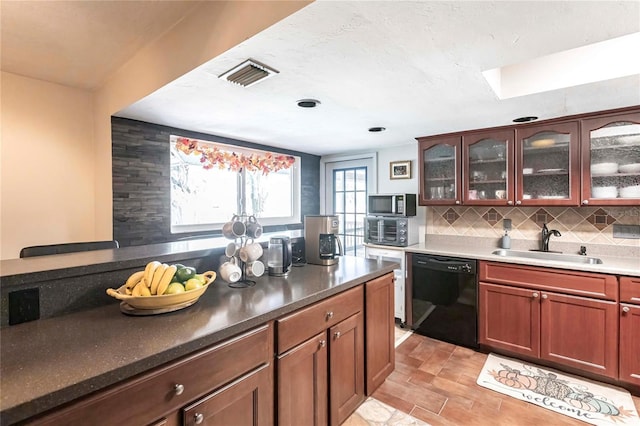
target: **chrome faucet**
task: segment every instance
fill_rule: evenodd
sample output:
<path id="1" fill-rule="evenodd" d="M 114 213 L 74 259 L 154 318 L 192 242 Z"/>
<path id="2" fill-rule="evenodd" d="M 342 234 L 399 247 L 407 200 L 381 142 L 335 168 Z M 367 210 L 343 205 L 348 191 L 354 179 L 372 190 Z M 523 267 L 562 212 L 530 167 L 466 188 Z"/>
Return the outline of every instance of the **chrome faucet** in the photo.
<path id="1" fill-rule="evenodd" d="M 547 223 L 543 224 L 542 233 L 542 251 L 544 252 L 548 252 L 549 250 L 549 242 L 551 235 L 553 235 L 557 237 L 561 237 L 561 233 L 555 229 L 551 230 L 548 229 L 546 224 Z"/>

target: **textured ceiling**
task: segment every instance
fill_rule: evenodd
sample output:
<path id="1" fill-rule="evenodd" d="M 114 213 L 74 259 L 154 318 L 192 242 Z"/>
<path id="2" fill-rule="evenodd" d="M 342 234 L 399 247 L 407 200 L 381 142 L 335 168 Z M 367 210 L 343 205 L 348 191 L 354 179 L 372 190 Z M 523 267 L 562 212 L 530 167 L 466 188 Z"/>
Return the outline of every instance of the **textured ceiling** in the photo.
<path id="1" fill-rule="evenodd" d="M 515 117 L 530 115 L 546 118 L 640 104 L 640 79 L 638 75 L 499 101 L 482 75 L 483 71 L 640 31 L 640 1 L 551 1 L 443 2 L 367 1 L 317 1 L 119 112 L 119 116 L 322 155 L 380 148 L 415 142 L 414 137 L 507 124 Z M 34 64 L 4 63 L 7 58 L 21 57 L 14 51 L 5 55 L 5 20 L 7 2 L 3 1 L 3 70 L 29 75 L 21 70 L 33 68 L 34 77 L 87 88 L 94 87 L 146 41 L 155 38 L 192 5 L 178 2 L 155 2 L 159 18 L 147 20 L 142 32 L 127 32 L 142 12 L 127 2 L 77 2 L 83 5 L 55 10 L 55 2 L 45 2 L 48 15 L 60 20 L 77 19 L 81 10 L 88 14 L 81 33 L 61 35 L 52 20 L 51 41 L 56 46 L 21 56 L 23 61 L 31 60 Z M 249 57 L 277 69 L 280 73 L 245 89 L 216 77 Z M 109 21 L 96 15 L 127 17 L 117 28 L 95 28 L 90 22 Z M 94 41 L 95 53 L 71 43 L 86 32 Z M 296 107 L 297 99 L 318 98 L 322 104 L 313 110 Z M 27 20 L 34 12 L 28 1 L 12 8 L 22 13 L 15 20 Z M 19 49 L 25 32 L 14 23 L 13 49 Z M 47 54 L 84 59 L 57 61 L 55 67 L 48 66 Z M 387 131 L 373 134 L 366 131 L 370 126 L 386 126 Z M 38 43 L 33 39 L 25 49 L 38 48 Z M 96 75 L 92 76 L 84 62 L 91 63 Z"/>

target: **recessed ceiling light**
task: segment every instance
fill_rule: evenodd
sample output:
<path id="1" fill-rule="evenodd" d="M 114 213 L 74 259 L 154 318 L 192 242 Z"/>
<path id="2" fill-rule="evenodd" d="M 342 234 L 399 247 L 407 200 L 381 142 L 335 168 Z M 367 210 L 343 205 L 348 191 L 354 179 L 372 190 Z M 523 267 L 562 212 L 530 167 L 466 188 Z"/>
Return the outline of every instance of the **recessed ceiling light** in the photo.
<path id="1" fill-rule="evenodd" d="M 386 130 L 386 128 L 384 127 L 372 127 L 367 130 L 370 132 L 381 132 Z"/>
<path id="2" fill-rule="evenodd" d="M 519 123 L 533 121 L 538 119 L 538 117 L 534 116 L 523 116 L 525 117 L 521 117 L 514 119 L 513 118 L 513 122 Z"/>
<path id="3" fill-rule="evenodd" d="M 313 108 L 317 106 L 317 105 L 321 103 L 320 101 L 313 99 L 303 99 L 296 102 L 299 107 L 306 108 Z"/>

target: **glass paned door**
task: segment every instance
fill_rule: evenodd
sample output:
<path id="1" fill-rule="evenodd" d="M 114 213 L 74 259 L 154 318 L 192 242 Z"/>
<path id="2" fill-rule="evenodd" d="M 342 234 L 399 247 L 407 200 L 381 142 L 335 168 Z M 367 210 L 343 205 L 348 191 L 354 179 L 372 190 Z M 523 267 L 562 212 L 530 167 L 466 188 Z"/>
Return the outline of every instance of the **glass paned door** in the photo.
<path id="1" fill-rule="evenodd" d="M 549 125 L 530 126 L 517 131 L 516 146 L 516 172 L 517 183 L 516 205 L 579 205 L 580 172 L 578 166 L 579 161 L 578 132 L 578 122 L 568 122 Z"/>
<path id="2" fill-rule="evenodd" d="M 589 169 L 591 178 L 590 183 L 591 192 L 589 197 L 594 201 L 622 199 L 640 199 L 640 124 L 620 121 L 608 125 L 590 132 L 590 160 Z"/>
<path id="3" fill-rule="evenodd" d="M 334 214 L 338 216 L 340 225 L 339 231 L 340 237 L 343 243 L 345 254 L 360 256 L 364 256 L 364 249 L 363 245 L 364 235 L 364 223 L 366 212 L 367 184 L 367 167 L 355 167 L 351 168 L 335 169 L 333 173 L 334 197 Z"/>
<path id="4" fill-rule="evenodd" d="M 459 182 L 461 162 L 460 157 L 461 137 L 437 139 L 420 140 L 419 154 L 421 163 L 420 176 L 420 205 L 452 205 L 461 203 Z"/>
<path id="5" fill-rule="evenodd" d="M 489 205 L 512 204 L 513 197 L 512 192 L 513 171 L 512 164 L 513 131 L 505 131 L 491 136 L 471 135 L 463 137 L 463 157 L 465 164 L 464 170 L 468 171 L 464 176 L 463 199 L 466 204 L 485 204 Z"/>

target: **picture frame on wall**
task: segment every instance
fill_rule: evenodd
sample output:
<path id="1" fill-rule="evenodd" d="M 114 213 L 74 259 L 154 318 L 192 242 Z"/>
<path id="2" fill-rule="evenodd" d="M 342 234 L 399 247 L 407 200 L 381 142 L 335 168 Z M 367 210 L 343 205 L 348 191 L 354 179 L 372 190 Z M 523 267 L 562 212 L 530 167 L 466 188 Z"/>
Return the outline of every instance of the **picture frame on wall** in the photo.
<path id="1" fill-rule="evenodd" d="M 402 161 L 390 162 L 390 179 L 411 179 L 411 160 L 406 161 Z"/>

